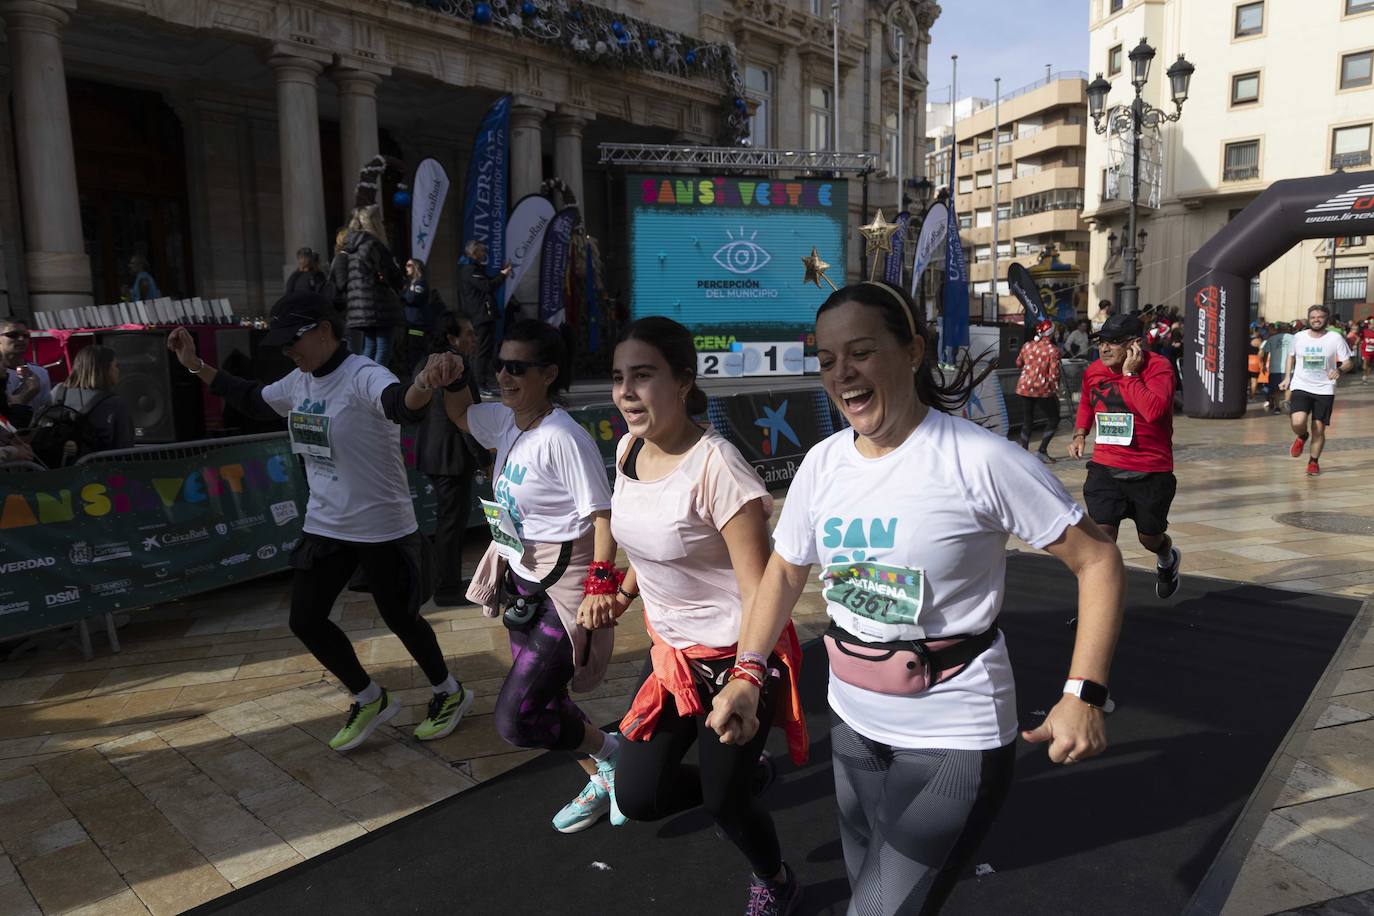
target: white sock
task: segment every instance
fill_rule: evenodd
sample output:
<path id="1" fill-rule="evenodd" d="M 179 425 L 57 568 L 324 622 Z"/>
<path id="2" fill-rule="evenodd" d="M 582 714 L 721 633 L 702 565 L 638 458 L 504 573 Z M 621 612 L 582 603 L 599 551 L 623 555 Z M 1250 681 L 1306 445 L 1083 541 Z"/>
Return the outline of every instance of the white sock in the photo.
<path id="1" fill-rule="evenodd" d="M 454 676 L 450 673 L 444 681 L 437 685 L 432 685 L 432 690 L 436 695 L 440 693 L 455 694 L 459 692 L 459 686 Z"/>
<path id="2" fill-rule="evenodd" d="M 359 693 L 354 695 L 353 700 L 361 705 L 365 706 L 377 701 L 381 696 L 381 689 L 374 681 L 370 681 L 367 687 Z"/>
<path id="3" fill-rule="evenodd" d="M 608 733 L 604 735 L 603 743 L 600 750 L 591 754 L 592 758 L 598 762 L 605 762 L 613 756 L 618 748 L 619 742 L 618 736 L 614 734 Z"/>

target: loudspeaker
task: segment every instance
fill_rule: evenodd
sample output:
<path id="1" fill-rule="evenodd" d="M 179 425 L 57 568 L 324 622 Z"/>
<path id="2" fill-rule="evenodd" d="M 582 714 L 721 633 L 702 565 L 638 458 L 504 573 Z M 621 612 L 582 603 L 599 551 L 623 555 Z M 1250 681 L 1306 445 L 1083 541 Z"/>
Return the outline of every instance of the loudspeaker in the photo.
<path id="1" fill-rule="evenodd" d="M 141 444 L 189 441 L 205 437 L 205 424 L 200 381 L 184 369 L 166 347 L 166 333 L 159 331 L 100 331 L 92 342 L 115 350 L 120 377 L 115 390 L 125 401 L 131 411 L 136 441 Z"/>
<path id="2" fill-rule="evenodd" d="M 261 346 L 261 340 L 268 331 L 262 329 L 240 328 L 222 328 L 216 330 L 216 349 L 219 368 L 240 377 L 269 384 L 296 370 L 295 364 L 278 348 Z M 222 412 L 222 423 L 226 434 L 241 435 L 285 430 L 285 418 L 260 419 L 248 417 L 226 403 Z"/>
<path id="3" fill-rule="evenodd" d="M 986 352 L 990 359 L 994 359 L 996 367 L 1000 369 L 1015 369 L 1018 352 L 1026 338 L 1026 329 L 1020 324 L 1008 323 L 989 325 L 971 325 L 970 330 L 970 355 L 976 359 Z"/>

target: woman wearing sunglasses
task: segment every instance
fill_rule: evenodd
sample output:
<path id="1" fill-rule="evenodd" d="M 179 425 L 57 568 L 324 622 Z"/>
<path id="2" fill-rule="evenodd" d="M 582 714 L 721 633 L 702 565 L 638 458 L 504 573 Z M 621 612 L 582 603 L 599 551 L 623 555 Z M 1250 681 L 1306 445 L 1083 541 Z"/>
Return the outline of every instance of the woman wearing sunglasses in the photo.
<path id="1" fill-rule="evenodd" d="M 796 877 L 784 862 L 772 818 L 751 788 L 774 716 L 786 724 L 792 758 L 799 765 L 806 761 L 807 742 L 796 685 L 801 651 L 791 624 L 769 653 L 736 656 L 743 610 L 753 600 L 769 554 L 767 523 L 773 502 L 757 473 L 732 444 L 692 420 L 706 411 L 707 397 L 695 384 L 697 357 L 690 331 L 667 317 L 647 317 L 629 326 L 615 351 L 611 391 L 630 431 L 620 443 L 613 501 L 613 532 L 628 556 L 631 567 L 617 599 L 617 615 L 642 593 L 646 626 L 653 643 L 630 710 L 623 720 L 616 800 L 629 819 L 653 821 L 702 805 L 752 867 L 748 913 L 754 916 L 780 916 L 791 911 L 801 891 Z M 758 730 L 745 745 L 724 744 L 704 723 L 711 697 L 731 671 L 758 684 Z M 695 742 L 699 766 L 683 766 L 682 759 Z"/>
<path id="2" fill-rule="evenodd" d="M 1039 462 L 1011 443 L 956 415 L 978 379 L 967 365 L 950 380 L 937 378 L 913 304 L 904 290 L 869 281 L 839 289 L 824 302 L 815 321 L 822 385 L 850 425 L 811 449 L 796 474 L 774 533 L 774 548 L 739 637 L 740 656 L 773 648 L 817 563 L 831 625 L 823 637 L 830 663 L 831 746 L 843 853 L 852 894 L 848 914 L 936 913 L 993 821 L 1011 782 L 1018 722 L 1012 667 L 996 622 L 1005 590 L 1005 546 L 1010 533 L 1062 560 L 1078 577 L 1079 623 L 1065 694 L 1026 740 L 1048 743 L 1051 762 L 1074 764 L 1104 750 L 1107 675 L 1121 621 L 1125 571 L 1117 549 Z M 717 696 L 708 722 L 725 741 L 748 742 L 758 725 L 759 688 L 749 677 L 734 677 Z"/>
<path id="3" fill-rule="evenodd" d="M 593 729 L 568 692 L 592 690 L 603 678 L 613 644 L 614 598 L 621 577 L 613 565 L 616 549 L 610 526 L 611 497 L 604 462 L 591 436 L 552 399 L 570 384 L 570 362 L 561 333 L 543 322 L 523 319 L 507 331 L 494 364 L 501 403 L 472 404 L 461 356 L 436 353 L 422 375 L 446 386 L 445 405 L 452 422 L 496 453 L 493 477 L 494 501 L 483 506 L 494 539 L 476 574 L 468 596 L 501 617 L 508 630 L 513 664 L 497 698 L 493 718 L 502 738 L 516 747 L 567 750 L 591 757 L 580 761 L 590 778 L 583 790 L 553 818 L 554 827 L 565 834 L 586 829 L 608 812 L 613 823 L 624 823 L 613 801 L 618 737 Z"/>
<path id="4" fill-rule="evenodd" d="M 335 601 L 358 566 L 364 569 L 376 604 L 388 628 L 398 636 L 433 688 L 427 712 L 413 734 L 422 741 L 450 735 L 472 702 L 472 695 L 451 675 L 432 628 L 418 611 L 429 595 L 431 576 L 412 504 L 402 456 L 398 424 L 421 422 L 433 394 L 419 383 L 403 386 L 390 371 L 350 351 L 339 335 L 339 313 L 318 293 L 303 291 L 286 295 L 274 305 L 262 346 L 279 347 L 299 368 L 268 386 L 214 368 L 196 356 L 195 341 L 183 327 L 172 331 L 167 344 L 182 366 L 249 417 L 287 417 L 292 452 L 303 456 L 309 492 L 300 545 L 290 554 L 293 577 L 289 627 L 321 664 L 354 696 L 346 722 L 329 743 L 337 751 L 351 750 L 399 712 L 400 706 L 363 668 L 345 632 L 329 618 Z"/>

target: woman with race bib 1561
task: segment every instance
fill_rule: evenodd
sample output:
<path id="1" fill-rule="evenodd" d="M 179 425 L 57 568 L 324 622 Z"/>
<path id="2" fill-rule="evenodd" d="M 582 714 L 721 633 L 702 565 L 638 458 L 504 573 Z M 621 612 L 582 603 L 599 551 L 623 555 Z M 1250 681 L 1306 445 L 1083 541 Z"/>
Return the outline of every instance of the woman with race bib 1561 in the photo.
<path id="1" fill-rule="evenodd" d="M 838 290 L 823 303 L 815 323 L 823 387 L 850 425 L 808 452 L 789 490 L 774 536 L 774 549 L 739 641 L 740 653 L 769 651 L 803 590 L 812 565 L 819 565 L 830 626 L 823 638 L 830 661 L 831 740 L 843 852 L 852 893 L 850 916 L 936 913 L 993 821 L 1010 785 L 1018 725 L 1012 668 L 997 622 L 1005 587 L 1005 544 L 1010 533 L 1062 560 L 1079 578 L 1079 623 L 1065 696 L 1026 740 L 1050 742 L 1049 756 L 1055 763 L 1076 763 L 1105 749 L 1106 680 L 1121 620 L 1124 573 L 1119 553 L 1043 466 L 1009 441 L 954 415 L 976 381 L 968 364 L 947 384 L 935 377 L 913 305 L 904 292 L 885 284 L 864 282 Z M 757 725 L 758 688 L 746 678 L 734 678 L 716 698 L 709 723 L 728 741 L 748 741 Z"/>

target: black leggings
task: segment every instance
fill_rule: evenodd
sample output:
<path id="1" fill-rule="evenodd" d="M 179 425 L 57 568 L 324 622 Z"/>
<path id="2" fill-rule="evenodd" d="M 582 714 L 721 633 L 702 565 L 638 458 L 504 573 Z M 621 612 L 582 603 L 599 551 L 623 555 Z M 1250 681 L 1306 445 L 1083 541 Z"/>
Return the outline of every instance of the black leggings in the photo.
<path id="1" fill-rule="evenodd" d="M 771 816 L 749 789 L 769 732 L 773 713 L 772 695 L 777 680 L 771 677 L 769 687 L 763 692 L 758 713 L 760 724 L 757 735 L 746 745 L 725 745 L 705 723 L 705 717 L 685 718 L 678 714 L 673 699 L 669 697 L 649 741 L 622 740 L 617 761 L 615 793 L 618 807 L 628 818 L 641 821 L 654 821 L 701 805 L 749 861 L 755 874 L 771 879 L 782 866 L 779 842 Z M 681 764 L 683 757 L 695 740 L 698 748 L 699 767 Z M 646 661 L 639 685 L 652 674 L 652 661 Z"/>
<path id="2" fill-rule="evenodd" d="M 1046 417 L 1046 425 L 1040 447 L 1041 452 L 1047 450 L 1050 441 L 1054 436 L 1060 421 L 1060 404 L 1057 397 L 1037 398 L 1021 397 L 1022 417 L 1019 439 L 1023 447 L 1029 448 L 1035 416 L 1038 409 Z"/>
<path id="3" fill-rule="evenodd" d="M 831 712 L 831 740 L 842 846 L 852 894 L 848 916 L 932 916 L 938 912 L 992 824 L 1005 799 L 1013 777 L 1015 743 L 987 751 L 895 748 L 867 739 Z"/>
<path id="4" fill-rule="evenodd" d="M 345 542 L 306 533 L 293 556 L 294 571 L 289 626 L 314 657 L 354 695 L 364 691 L 372 680 L 359 661 L 349 638 L 329 617 L 335 601 L 356 568 L 361 565 L 377 607 L 388 628 L 397 635 L 433 685 L 441 684 L 448 678 L 448 668 L 432 628 L 419 613 L 411 610 L 412 572 L 398 541 L 374 543 Z"/>

